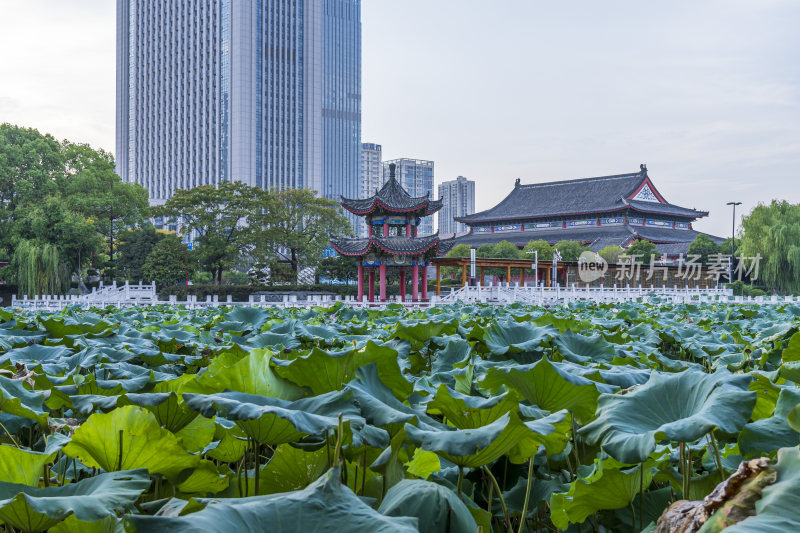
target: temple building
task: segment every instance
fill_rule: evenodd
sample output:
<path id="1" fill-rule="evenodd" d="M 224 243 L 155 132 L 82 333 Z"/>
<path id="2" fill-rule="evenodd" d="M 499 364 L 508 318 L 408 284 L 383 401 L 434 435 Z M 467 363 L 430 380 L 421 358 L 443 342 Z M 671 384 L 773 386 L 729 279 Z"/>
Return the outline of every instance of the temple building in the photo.
<path id="1" fill-rule="evenodd" d="M 456 239 L 456 244 L 465 244 L 476 247 L 482 244 L 494 244 L 505 240 L 521 247 L 533 240 L 545 240 L 551 245 L 561 241 L 577 241 L 598 252 L 610 244 L 626 248 L 636 239 L 643 239 L 653 242 L 661 256 L 673 260 L 686 255 L 690 244 L 699 233 L 691 226 L 696 219 L 708 216 L 708 212 L 671 204 L 661 195 L 648 174 L 646 165 L 642 164 L 638 172 L 607 176 L 523 185 L 518 178 L 512 192 L 502 201 L 491 209 L 455 219 L 470 227 L 470 233 Z M 717 244 L 724 239 L 709 235 Z"/>
<path id="2" fill-rule="evenodd" d="M 440 241 L 438 234 L 417 237 L 418 228 L 423 218 L 432 215 L 442 208 L 442 200 L 430 200 L 430 194 L 414 198 L 400 185 L 395 176 L 395 164 L 389 164 L 389 180 L 369 198 L 359 199 L 342 198 L 341 207 L 354 214 L 365 218 L 369 235 L 365 238 L 331 240 L 331 245 L 339 254 L 356 258 L 358 267 L 358 300 L 363 301 L 365 294 L 365 276 L 367 281 L 367 295 L 370 302 L 376 301 L 375 286 L 376 276 L 379 280 L 379 302 L 387 301 L 387 288 L 389 275 L 397 275 L 401 300 L 406 301 L 406 286 L 409 279 L 411 283 L 411 300 L 416 301 L 428 299 L 427 282 L 429 261 L 438 255 L 443 255 L 452 245 L 454 241 Z M 421 292 L 419 285 L 421 275 L 422 281 Z"/>

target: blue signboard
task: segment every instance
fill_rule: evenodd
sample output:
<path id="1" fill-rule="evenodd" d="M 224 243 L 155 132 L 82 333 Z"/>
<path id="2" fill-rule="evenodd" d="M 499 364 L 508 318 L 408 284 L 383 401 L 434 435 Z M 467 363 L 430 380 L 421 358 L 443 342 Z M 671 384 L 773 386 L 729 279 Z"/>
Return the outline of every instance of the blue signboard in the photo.
<path id="1" fill-rule="evenodd" d="M 337 257 L 338 255 L 335 249 L 331 246 L 330 246 L 326 248 L 325 248 L 322 253 L 322 258 L 330 258 Z"/>
<path id="2" fill-rule="evenodd" d="M 563 224 L 561 221 L 554 221 L 550 222 L 544 222 L 526 223 L 523 228 L 527 231 L 536 230 L 542 230 L 551 229 L 562 228 Z"/>
<path id="3" fill-rule="evenodd" d="M 624 223 L 624 218 L 622 217 L 610 217 L 606 218 L 602 218 L 600 219 L 601 225 L 620 225 Z"/>
<path id="4" fill-rule="evenodd" d="M 688 230 L 690 226 L 690 224 L 685 222 L 676 222 L 675 224 L 675 228 L 677 229 L 681 229 Z"/>
<path id="5" fill-rule="evenodd" d="M 476 233 L 489 233 L 492 231 L 491 227 L 485 226 L 476 226 L 478 227 L 473 227 L 473 232 Z"/>
<path id="6" fill-rule="evenodd" d="M 629 224 L 634 224 L 641 225 L 644 223 L 644 219 L 639 217 L 629 217 L 628 220 Z"/>
<path id="7" fill-rule="evenodd" d="M 506 225 L 502 225 L 494 226 L 494 232 L 501 232 L 520 231 L 523 227 L 519 224 L 510 224 Z"/>
<path id="8" fill-rule="evenodd" d="M 654 227 L 658 227 L 673 228 L 673 222 L 669 221 L 653 219 L 647 219 L 645 223 L 646 226 Z"/>
<path id="9" fill-rule="evenodd" d="M 584 220 L 570 220 L 566 222 L 567 227 L 577 227 L 592 226 L 596 225 L 596 219 L 588 219 Z"/>

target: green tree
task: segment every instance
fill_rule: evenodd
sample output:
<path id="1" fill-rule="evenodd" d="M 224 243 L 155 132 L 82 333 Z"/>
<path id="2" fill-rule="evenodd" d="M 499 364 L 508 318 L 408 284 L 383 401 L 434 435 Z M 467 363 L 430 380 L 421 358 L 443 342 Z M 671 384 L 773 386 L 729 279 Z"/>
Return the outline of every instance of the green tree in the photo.
<path id="1" fill-rule="evenodd" d="M 472 247 L 466 244 L 459 244 L 450 249 L 445 257 L 470 257 Z M 461 269 L 457 267 L 443 267 L 441 272 L 443 276 L 449 277 L 456 276 L 460 276 Z M 476 251 L 476 257 L 477 255 L 477 249 Z"/>
<path id="2" fill-rule="evenodd" d="M 176 235 L 167 235 L 156 244 L 147 257 L 142 268 L 143 275 L 147 281 L 155 281 L 159 284 L 170 284 L 181 283 L 188 279 L 195 270 L 197 263 L 193 255 Z"/>
<path id="3" fill-rule="evenodd" d="M 114 171 L 114 161 L 112 155 L 101 150 L 95 150 L 84 144 L 65 144 L 65 155 L 68 166 L 67 170 L 71 177 L 65 181 L 64 192 L 67 200 L 74 209 L 93 221 L 98 233 L 103 236 L 107 244 L 107 252 L 110 258 L 109 276 L 113 278 L 115 274 L 115 241 L 123 230 L 134 227 L 141 224 L 148 206 L 148 198 L 147 191 L 137 183 L 124 183 Z"/>
<path id="4" fill-rule="evenodd" d="M 338 255 L 337 256 L 324 258 L 320 262 L 316 272 L 317 282 L 322 277 L 343 282 L 348 282 L 356 280 L 357 266 L 354 257 Z"/>
<path id="5" fill-rule="evenodd" d="M 65 201 L 61 197 L 51 196 L 39 202 L 22 205 L 15 210 L 15 220 L 11 234 L 12 241 L 16 247 L 23 241 L 29 241 L 38 249 L 45 250 L 48 244 L 57 248 L 59 264 L 69 272 L 81 273 L 84 262 L 101 249 L 102 242 L 92 222 L 80 214 L 70 209 Z"/>
<path id="6" fill-rule="evenodd" d="M 196 187 L 190 190 L 178 190 L 164 205 L 152 210 L 154 215 L 178 221 L 180 231 L 185 234 L 195 232 L 198 236 L 195 240 L 198 260 L 202 268 L 210 274 L 215 284 L 222 283 L 222 273 L 241 258 L 247 250 L 254 220 L 261 210 L 269 210 L 261 189 L 248 186 L 240 182 L 223 182 L 217 187 L 211 185 Z"/>
<path id="7" fill-rule="evenodd" d="M 55 245 L 48 243 L 43 244 L 28 240 L 20 240 L 16 247 L 12 263 L 15 274 L 15 280 L 19 293 L 33 296 L 46 294 L 50 295 L 63 294 L 69 285 L 69 276 L 68 269 L 60 259 L 58 249 Z"/>
<path id="8" fill-rule="evenodd" d="M 481 244 L 476 250 L 476 257 L 485 258 L 489 258 L 493 257 L 493 245 L 489 244 Z"/>
<path id="9" fill-rule="evenodd" d="M 590 248 L 576 241 L 560 241 L 553 247 L 558 250 L 561 256 L 561 260 L 567 262 L 577 262 L 580 254 L 586 251 L 590 250 Z"/>
<path id="10" fill-rule="evenodd" d="M 323 252 L 329 245 L 330 239 L 353 235 L 349 221 L 342 213 L 338 203 L 318 196 L 310 189 L 288 189 L 280 191 L 273 190 L 262 195 L 264 208 L 255 219 L 252 237 L 252 254 L 258 266 L 269 268 L 271 273 L 280 271 L 282 276 L 287 276 L 295 283 L 300 268 L 318 266 L 322 258 Z"/>
<path id="11" fill-rule="evenodd" d="M 696 255 L 700 256 L 699 261 L 704 264 L 708 264 L 712 256 L 720 253 L 720 246 L 712 240 L 709 236 L 699 233 L 693 242 L 689 244 L 688 255 Z M 726 255 L 730 255 L 730 249 L 729 247 L 727 253 L 723 252 Z"/>
<path id="12" fill-rule="evenodd" d="M 33 202 L 57 193 L 65 177 L 64 157 L 60 143 L 50 135 L 44 135 L 35 129 L 19 127 L 5 123 L 0 125 L 0 204 L 5 210 L 12 211 L 22 203 Z"/>
<path id="13" fill-rule="evenodd" d="M 620 256 L 624 254 L 625 250 L 619 246 L 614 245 L 610 245 L 600 250 L 599 254 L 607 263 L 612 264 L 618 264 L 620 261 Z"/>
<path id="14" fill-rule="evenodd" d="M 548 261 L 552 259 L 553 252 L 553 248 L 547 241 L 541 240 L 532 240 L 527 243 L 523 249 L 524 256 L 532 259 L 533 261 L 534 252 L 538 252 L 538 259 L 544 261 Z"/>
<path id="15" fill-rule="evenodd" d="M 649 264 L 652 258 L 658 258 L 658 253 L 655 244 L 650 241 L 643 239 L 636 239 L 625 251 L 626 256 L 631 257 L 637 256 L 635 261 L 642 263 Z"/>
<path id="16" fill-rule="evenodd" d="M 119 234 L 117 274 L 128 280 L 135 282 L 145 280 L 142 270 L 145 260 L 157 243 L 165 237 L 165 233 L 159 232 L 151 224 L 139 229 L 127 230 Z"/>
<path id="17" fill-rule="evenodd" d="M 740 254 L 752 258 L 760 257 L 758 281 L 762 281 L 770 288 L 786 293 L 800 293 L 800 205 L 774 199 L 769 205 L 760 204 L 742 219 L 742 232 Z"/>
<path id="18" fill-rule="evenodd" d="M 490 257 L 494 258 L 515 259 L 519 259 L 524 258 L 522 253 L 516 245 L 508 241 L 503 240 L 493 246 Z"/>

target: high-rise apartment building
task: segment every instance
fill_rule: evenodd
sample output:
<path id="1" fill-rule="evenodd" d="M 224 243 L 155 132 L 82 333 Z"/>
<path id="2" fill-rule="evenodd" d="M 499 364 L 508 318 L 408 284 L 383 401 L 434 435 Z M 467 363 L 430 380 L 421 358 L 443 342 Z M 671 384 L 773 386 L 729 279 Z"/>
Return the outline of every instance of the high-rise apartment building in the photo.
<path id="1" fill-rule="evenodd" d="M 382 166 L 382 145 L 373 143 L 362 143 L 361 156 L 361 174 L 359 198 L 369 198 L 384 185 Z M 369 234 L 364 217 L 360 217 L 356 224 L 356 233 L 361 237 L 365 237 Z"/>
<path id="2" fill-rule="evenodd" d="M 456 222 L 454 218 L 473 214 L 475 210 L 475 182 L 459 175 L 455 180 L 443 182 L 438 185 L 439 196 L 443 201 L 443 205 L 438 214 L 438 231 L 440 235 L 445 235 L 465 232 L 470 229 L 463 223 Z"/>
<path id="3" fill-rule="evenodd" d="M 396 166 L 396 178 L 404 189 L 413 197 L 417 197 L 429 195 L 431 199 L 435 199 L 433 194 L 434 174 L 434 162 L 431 161 L 403 158 L 401 159 L 383 162 L 383 176 L 388 178 L 389 174 L 389 170 L 388 165 L 394 163 Z M 430 235 L 434 233 L 433 228 L 433 217 L 426 217 L 422 221 L 418 229 L 418 235 Z"/>
<path id="4" fill-rule="evenodd" d="M 359 193 L 361 40 L 360 0 L 117 0 L 117 170 L 124 180 L 138 182 L 148 189 L 152 203 L 165 202 L 175 191 L 232 179 L 263 188 L 311 188 L 330 198 L 353 197 Z"/>

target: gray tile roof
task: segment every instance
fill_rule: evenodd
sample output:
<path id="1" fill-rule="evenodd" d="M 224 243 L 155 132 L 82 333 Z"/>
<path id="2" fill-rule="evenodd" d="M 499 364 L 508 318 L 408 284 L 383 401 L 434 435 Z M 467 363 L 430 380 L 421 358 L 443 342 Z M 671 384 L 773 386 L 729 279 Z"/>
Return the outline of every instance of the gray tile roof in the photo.
<path id="1" fill-rule="evenodd" d="M 351 199 L 342 197 L 341 202 L 342 206 L 349 211 L 359 215 L 363 215 L 377 211 L 401 213 L 407 213 L 417 211 L 422 211 L 421 216 L 428 216 L 437 212 L 442 206 L 442 200 L 431 201 L 428 194 L 420 197 L 411 197 L 394 176 L 390 177 L 380 190 L 375 193 L 372 197 L 364 199 Z"/>
<path id="2" fill-rule="evenodd" d="M 398 255 L 413 255 L 432 250 L 436 253 L 442 253 L 440 247 L 444 242 L 446 246 L 452 246 L 452 238 L 441 242 L 437 234 L 421 237 L 412 237 L 392 236 L 388 237 L 374 236 L 370 238 L 354 239 L 335 239 L 330 242 L 339 254 L 350 256 L 358 256 L 366 254 L 372 249 L 376 251 L 380 250 L 386 253 Z"/>
<path id="3" fill-rule="evenodd" d="M 647 202 L 628 200 L 648 178 L 646 167 L 643 165 L 639 172 L 608 176 L 522 185 L 518 182 L 509 195 L 497 205 L 491 209 L 455 219 L 461 222 L 472 223 L 507 220 L 522 220 L 536 218 L 611 212 L 631 209 L 637 211 L 684 216 L 694 218 L 707 216 L 707 212 L 684 208 L 667 203 Z"/>

